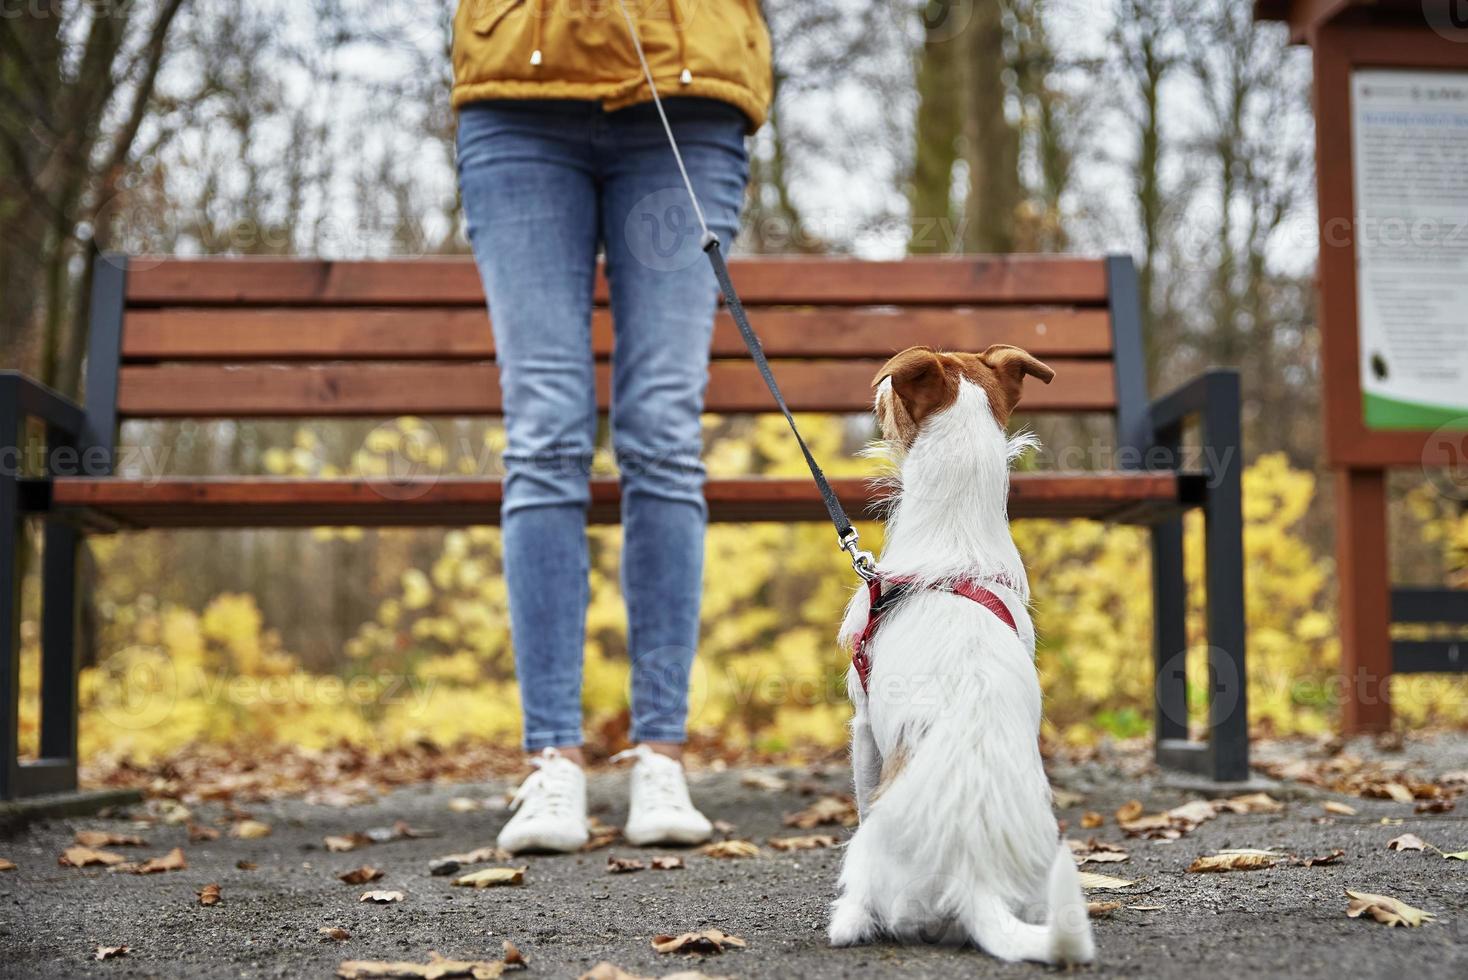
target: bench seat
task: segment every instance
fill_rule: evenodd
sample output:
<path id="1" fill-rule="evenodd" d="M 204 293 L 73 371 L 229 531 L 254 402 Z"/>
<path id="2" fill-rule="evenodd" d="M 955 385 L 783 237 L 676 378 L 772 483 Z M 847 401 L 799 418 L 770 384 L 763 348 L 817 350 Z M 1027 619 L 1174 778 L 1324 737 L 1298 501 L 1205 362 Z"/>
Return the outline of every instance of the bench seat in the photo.
<path id="1" fill-rule="evenodd" d="M 256 477 L 179 477 L 138 481 L 116 478 L 57 477 L 51 483 L 47 510 L 81 524 L 92 532 L 152 528 L 361 526 L 461 526 L 498 524 L 503 485 L 497 478 L 431 477 L 388 479 L 312 479 Z M 1136 523 L 1156 523 L 1199 503 L 1205 495 L 1204 475 L 1166 472 L 1120 471 L 1103 473 L 1016 473 L 1011 482 L 1010 512 L 1013 517 L 1052 518 L 1079 517 Z M 718 522 L 823 521 L 827 514 L 810 478 L 747 477 L 711 479 L 705 488 L 711 519 Z M 878 519 L 881 491 L 860 478 L 837 478 L 831 482 L 854 516 Z M 589 519 L 594 523 L 618 522 L 619 486 L 614 479 L 593 479 Z"/>

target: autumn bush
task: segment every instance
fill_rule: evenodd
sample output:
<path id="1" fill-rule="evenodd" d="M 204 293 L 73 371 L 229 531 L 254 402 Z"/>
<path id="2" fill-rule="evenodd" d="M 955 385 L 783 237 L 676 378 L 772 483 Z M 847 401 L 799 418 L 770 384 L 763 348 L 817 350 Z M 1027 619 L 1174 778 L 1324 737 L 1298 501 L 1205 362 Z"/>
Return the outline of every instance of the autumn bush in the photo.
<path id="1" fill-rule="evenodd" d="M 192 742 L 287 742 L 312 747 L 343 741 L 388 747 L 426 738 L 444 745 L 465 738 L 515 742 L 519 719 L 497 529 L 471 528 L 449 532 L 430 564 L 402 569 L 370 618 L 347 640 L 334 672 L 307 671 L 247 595 L 221 594 L 199 610 L 156 602 L 146 595 L 127 604 L 105 604 L 99 662 L 81 674 L 82 753 L 147 759 Z M 776 753 L 839 745 L 845 738 L 844 656 L 832 638 L 853 583 L 824 525 L 714 525 L 708 535 L 702 646 L 694 677 L 690 725 L 696 733 L 729 746 Z M 1146 530 L 1091 522 L 1030 520 L 1016 523 L 1014 532 L 1031 573 L 1049 734 L 1076 743 L 1149 732 L 1152 714 L 1151 587 Z M 1244 488 L 1250 715 L 1255 728 L 1277 733 L 1315 733 L 1331 728 L 1338 712 L 1333 678 L 1339 654 L 1331 559 L 1308 544 L 1304 520 L 1318 499 L 1315 476 L 1266 455 L 1245 469 Z M 620 528 L 594 528 L 584 694 L 588 729 L 614 739 L 625 733 L 628 699 L 625 615 L 616 579 Z M 713 473 L 803 473 L 780 418 L 710 422 L 709 466 Z M 1191 514 L 1186 521 L 1189 693 L 1200 725 L 1207 691 L 1201 517 Z M 1408 724 L 1468 722 L 1463 683 L 1454 678 L 1416 677 L 1396 692 L 1399 716 Z M 1468 566 L 1468 517 L 1427 488 L 1408 497 L 1413 516 L 1452 569 Z M 802 419 L 817 451 L 837 474 L 869 473 L 872 465 L 850 453 L 854 433 L 844 419 Z M 379 431 L 339 472 L 381 472 L 381 457 L 412 441 L 417 422 Z M 324 472 L 305 439 L 271 462 L 277 472 Z M 25 624 L 23 684 L 32 695 L 38 680 L 35 624 Z M 36 721 L 29 696 L 22 717 L 22 741 L 34 750 Z M 93 541 L 105 583 L 110 539 Z M 880 547 L 880 527 L 862 527 L 865 543 Z"/>

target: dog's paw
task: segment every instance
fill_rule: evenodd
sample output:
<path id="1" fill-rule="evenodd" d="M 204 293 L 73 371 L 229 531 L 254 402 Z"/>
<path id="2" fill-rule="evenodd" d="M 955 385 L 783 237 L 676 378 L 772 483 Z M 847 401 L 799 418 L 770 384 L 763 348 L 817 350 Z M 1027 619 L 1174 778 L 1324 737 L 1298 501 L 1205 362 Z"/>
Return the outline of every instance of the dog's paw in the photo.
<path id="1" fill-rule="evenodd" d="M 866 941 L 873 931 L 873 921 L 863 908 L 853 902 L 842 900 L 835 904 L 828 933 L 830 945 L 834 947 L 844 947 L 858 945 Z"/>

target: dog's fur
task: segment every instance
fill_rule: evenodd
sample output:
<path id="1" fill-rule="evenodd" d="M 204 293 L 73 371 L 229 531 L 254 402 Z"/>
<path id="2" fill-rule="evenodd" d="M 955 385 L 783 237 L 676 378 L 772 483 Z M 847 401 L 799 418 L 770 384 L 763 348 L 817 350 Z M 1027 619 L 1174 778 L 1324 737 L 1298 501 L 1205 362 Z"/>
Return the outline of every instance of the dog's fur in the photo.
<path id="1" fill-rule="evenodd" d="M 1028 375 L 1049 383 L 1054 371 L 1021 349 L 996 345 L 978 356 L 912 348 L 894 357 L 876 377 L 876 414 L 900 481 L 879 566 L 883 574 L 933 584 L 969 577 L 983 581 L 1011 609 L 1017 631 L 976 601 L 949 593 L 917 588 L 888 611 L 870 646 L 869 691 L 864 692 L 854 668 L 847 677 L 854 710 L 852 753 L 860 825 L 845 853 L 830 929 L 832 945 L 851 945 L 885 936 L 903 941 L 972 942 L 998 958 L 1072 964 L 1095 959 L 1086 902 L 1069 849 L 1060 842 L 1038 746 L 1041 711 L 1026 574 L 1006 522 L 1009 462 L 1035 443 L 1029 436 L 1008 440 L 1004 428 Z M 849 606 L 839 639 L 849 648 L 867 621 L 869 594 L 861 587 Z"/>

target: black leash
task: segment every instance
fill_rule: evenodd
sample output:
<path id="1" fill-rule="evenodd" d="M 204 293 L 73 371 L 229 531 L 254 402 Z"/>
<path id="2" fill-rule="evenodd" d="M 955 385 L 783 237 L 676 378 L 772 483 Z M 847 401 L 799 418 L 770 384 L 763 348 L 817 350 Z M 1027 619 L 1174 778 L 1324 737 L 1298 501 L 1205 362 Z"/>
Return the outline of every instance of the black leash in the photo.
<path id="1" fill-rule="evenodd" d="M 875 559 L 870 552 L 858 550 L 859 536 L 829 482 L 801 434 L 791 411 L 779 388 L 757 335 L 748 320 L 721 253 L 719 239 L 709 228 L 685 166 L 676 140 L 663 107 L 634 22 L 624 0 L 619 0 L 656 108 L 702 231 L 701 246 L 712 266 L 727 308 L 737 325 L 746 346 L 774 400 L 784 416 L 799 446 L 837 533 L 841 549 L 850 555 L 854 570 L 868 582 L 876 575 Z"/>

